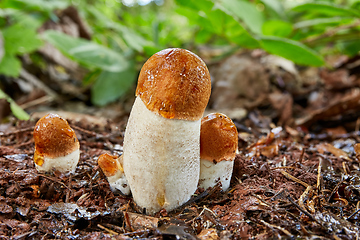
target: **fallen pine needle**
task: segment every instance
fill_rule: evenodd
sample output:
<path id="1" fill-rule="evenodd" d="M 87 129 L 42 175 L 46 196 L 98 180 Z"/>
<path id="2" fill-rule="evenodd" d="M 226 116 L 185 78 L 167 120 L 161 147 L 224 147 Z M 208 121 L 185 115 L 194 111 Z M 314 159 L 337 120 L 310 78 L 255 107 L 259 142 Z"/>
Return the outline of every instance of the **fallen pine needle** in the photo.
<path id="1" fill-rule="evenodd" d="M 98 227 L 106 231 L 111 234 L 115 235 L 119 235 L 120 234 L 116 232 L 103 226 L 99 224 L 97 224 Z"/>
<path id="2" fill-rule="evenodd" d="M 260 220 L 260 222 L 264 224 L 266 226 L 270 228 L 274 229 L 274 228 L 279 230 L 283 232 L 285 234 L 290 237 L 292 237 L 292 234 L 290 232 L 283 228 L 279 226 L 273 225 L 268 223 L 263 220 Z"/>
<path id="3" fill-rule="evenodd" d="M 302 185 L 307 188 L 310 186 L 310 185 L 306 183 L 291 175 L 285 171 L 281 171 L 282 174 L 286 177 Z"/>

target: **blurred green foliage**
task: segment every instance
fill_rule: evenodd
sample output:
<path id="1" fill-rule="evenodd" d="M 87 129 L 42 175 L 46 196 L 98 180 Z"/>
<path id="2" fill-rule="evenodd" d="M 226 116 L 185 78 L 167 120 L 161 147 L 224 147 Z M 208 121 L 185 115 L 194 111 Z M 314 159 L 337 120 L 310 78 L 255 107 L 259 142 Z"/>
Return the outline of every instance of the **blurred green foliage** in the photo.
<path id="1" fill-rule="evenodd" d="M 17 77 L 21 69 L 21 63 L 17 56 L 31 54 L 42 46 L 42 41 L 48 41 L 70 58 L 87 68 L 91 72 L 84 78 L 84 84 L 92 84 L 92 102 L 97 105 L 105 105 L 123 96 L 134 84 L 139 70 L 146 59 L 159 50 L 170 47 L 194 49 L 199 46 L 220 47 L 229 51 L 234 51 L 240 48 L 261 48 L 270 53 L 281 56 L 301 65 L 320 66 L 325 65 L 324 56 L 331 54 L 345 54 L 351 56 L 358 54 L 360 47 L 359 37 L 360 33 L 360 0 L 297 1 L 293 0 L 199 0 L 195 1 L 183 0 L 175 0 L 153 1 L 146 5 L 142 6 L 133 1 L 133 6 L 127 6 L 119 0 L 2 0 L 0 4 L 0 30 L 3 36 L 5 53 L 0 65 L 0 74 Z M 56 10 L 63 9 L 72 4 L 77 8 L 92 30 L 92 40 L 76 39 L 59 32 L 48 31 L 41 35 L 36 31 L 46 20 L 57 21 Z M 132 1 L 122 1 L 128 3 Z"/>

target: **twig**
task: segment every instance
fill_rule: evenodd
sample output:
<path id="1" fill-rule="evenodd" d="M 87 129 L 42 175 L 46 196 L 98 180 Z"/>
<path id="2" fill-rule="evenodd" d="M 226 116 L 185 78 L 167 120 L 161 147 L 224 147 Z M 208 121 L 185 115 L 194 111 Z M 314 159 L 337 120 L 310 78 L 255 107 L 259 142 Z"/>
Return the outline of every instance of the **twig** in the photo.
<path id="1" fill-rule="evenodd" d="M 338 183 L 334 188 L 330 194 L 328 200 L 327 198 L 327 202 L 331 202 L 330 201 L 332 197 L 335 192 L 336 191 L 337 191 L 340 185 L 343 184 L 344 181 L 342 181 Z"/>
<path id="2" fill-rule="evenodd" d="M 304 156 L 305 151 L 305 147 L 302 147 L 301 153 L 299 158 L 297 162 L 301 164 Z"/>
<path id="3" fill-rule="evenodd" d="M 274 229 L 274 228 L 279 230 L 281 231 L 289 237 L 292 237 L 293 236 L 290 232 L 283 228 L 282 227 L 273 225 L 264 221 L 265 220 L 260 220 L 261 223 L 270 228 Z"/>
<path id="4" fill-rule="evenodd" d="M 321 186 L 321 168 L 322 158 L 319 158 L 318 170 L 317 179 L 317 183 L 316 187 L 320 193 L 321 188 L 320 190 Z"/>
<path id="5" fill-rule="evenodd" d="M 23 132 L 32 131 L 34 130 L 34 126 L 30 127 L 29 127 L 21 129 L 6 133 L 0 132 L 0 137 L 6 137 L 12 135 L 18 134 Z"/>
<path id="6" fill-rule="evenodd" d="M 307 188 L 307 187 L 311 186 L 310 185 L 302 181 L 291 175 L 285 171 L 281 171 L 282 174 L 286 177 L 302 185 Z"/>
<path id="7" fill-rule="evenodd" d="M 298 201 L 301 208 L 302 207 L 305 211 L 306 209 L 306 208 L 304 204 L 304 200 L 305 198 L 309 193 L 312 189 L 312 186 L 307 187 L 306 189 L 300 197 Z"/>
<path id="8" fill-rule="evenodd" d="M 90 135 L 94 136 L 98 136 L 98 134 L 92 131 L 87 130 L 72 124 L 70 126 L 74 129 L 79 131 L 82 132 L 83 132 Z"/>
<path id="9" fill-rule="evenodd" d="M 360 212 L 360 209 L 357 209 L 356 211 L 349 216 L 346 220 L 348 220 L 358 213 Z"/>
<path id="10" fill-rule="evenodd" d="M 14 147 L 12 148 L 20 148 L 20 147 L 28 145 L 33 143 L 34 141 L 34 140 L 32 137 L 31 139 L 24 143 L 20 143 L 12 146 Z"/>
<path id="11" fill-rule="evenodd" d="M 270 170 L 285 169 L 296 169 L 296 167 L 290 166 L 284 166 L 280 167 L 276 167 L 270 168 Z"/>
<path id="12" fill-rule="evenodd" d="M 134 230 L 131 224 L 129 216 L 127 212 L 124 212 L 124 215 L 126 223 L 129 228 L 132 233 Z"/>
<path id="13" fill-rule="evenodd" d="M 64 183 L 57 180 L 51 177 L 46 176 L 41 174 L 37 174 L 40 176 L 48 179 L 58 183 L 62 185 L 66 188 L 69 189 L 69 187 L 65 184 Z"/>
<path id="14" fill-rule="evenodd" d="M 255 197 L 260 201 L 266 206 L 268 207 L 272 207 L 272 205 L 271 205 L 264 200 L 259 196 L 253 193 L 251 195 Z"/>
<path id="15" fill-rule="evenodd" d="M 20 106 L 22 109 L 26 109 L 32 107 L 48 102 L 51 102 L 53 99 L 53 97 L 49 96 L 46 95 L 46 96 L 41 97 L 34 100 L 20 105 Z"/>
<path id="16" fill-rule="evenodd" d="M 345 175 L 348 175 L 348 172 L 346 166 L 346 162 L 342 162 L 342 165 Z"/>
<path id="17" fill-rule="evenodd" d="M 360 26 L 360 20 L 357 20 L 352 23 L 344 25 L 339 26 L 334 28 L 332 28 L 319 35 L 315 36 L 313 36 L 309 37 L 302 41 L 304 43 L 312 43 L 324 38 L 330 37 L 335 35 L 340 31 L 346 29 L 357 27 L 359 24 Z"/>
<path id="18" fill-rule="evenodd" d="M 150 232 L 150 230 L 146 229 L 144 230 L 142 230 L 130 232 L 122 234 L 122 235 L 126 236 L 131 235 L 142 234 Z"/>
<path id="19" fill-rule="evenodd" d="M 321 171 L 322 159 L 320 156 L 319 160 L 318 171 L 317 179 L 317 183 L 316 187 L 318 192 L 318 196 L 320 195 L 321 191 Z M 321 202 L 319 197 L 318 200 L 318 206 L 321 207 Z"/>
<path id="20" fill-rule="evenodd" d="M 41 89 L 48 95 L 53 99 L 54 99 L 58 98 L 57 93 L 48 87 L 46 85 L 33 75 L 28 72 L 24 69 L 21 69 L 20 76 L 22 78 L 34 85 L 36 87 Z"/>
<path id="21" fill-rule="evenodd" d="M 120 234 L 116 232 L 103 226 L 99 224 L 97 224 L 97 228 L 98 227 L 106 231 L 111 234 L 115 235 L 119 235 Z"/>
<path id="22" fill-rule="evenodd" d="M 31 235 L 37 232 L 38 231 L 28 231 L 30 232 L 26 232 L 22 234 L 14 236 L 10 239 L 15 240 L 20 239 L 18 240 L 23 239 L 26 237 L 26 236 Z"/>
<path id="23" fill-rule="evenodd" d="M 286 198 L 299 210 L 311 219 L 317 223 L 321 226 L 323 227 L 309 212 L 303 209 L 292 199 L 290 195 L 287 195 Z"/>
<path id="24" fill-rule="evenodd" d="M 65 202 L 68 203 L 69 201 L 71 190 L 72 176 L 71 174 L 69 177 L 68 190 L 66 194 L 66 197 Z"/>

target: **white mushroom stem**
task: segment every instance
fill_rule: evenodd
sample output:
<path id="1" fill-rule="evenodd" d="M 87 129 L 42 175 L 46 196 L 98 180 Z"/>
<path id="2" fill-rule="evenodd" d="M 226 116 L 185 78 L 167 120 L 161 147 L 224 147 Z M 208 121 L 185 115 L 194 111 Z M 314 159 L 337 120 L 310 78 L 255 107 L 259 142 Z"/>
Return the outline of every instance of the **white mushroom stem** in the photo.
<path id="1" fill-rule="evenodd" d="M 80 151 L 81 150 L 77 149 L 72 152 L 64 156 L 57 157 L 51 158 L 47 156 L 44 156 L 44 162 L 41 166 L 36 164 L 35 163 L 36 169 L 40 172 L 50 172 L 54 170 L 54 169 L 61 172 L 65 172 L 74 173 L 80 157 Z"/>
<path id="2" fill-rule="evenodd" d="M 199 187 L 206 189 L 210 187 L 214 187 L 219 181 L 221 184 L 221 189 L 225 191 L 229 188 L 230 184 L 230 182 L 233 170 L 234 161 L 224 161 L 226 160 L 216 163 L 212 162 L 208 160 L 201 159 L 200 162 L 200 174 Z"/>
<path id="3" fill-rule="evenodd" d="M 128 184 L 127 180 L 123 172 L 119 170 L 115 173 L 115 175 L 107 177 L 111 190 L 114 192 L 120 191 L 121 193 L 125 195 L 129 195 L 130 193 L 130 188 Z"/>
<path id="4" fill-rule="evenodd" d="M 196 191 L 200 169 L 200 151 L 199 140 L 201 120 L 193 121 L 186 120 L 168 119 L 161 116 L 147 109 L 140 97 L 137 97 L 133 106 L 127 125 L 124 142 L 123 167 L 135 201 L 140 207 L 145 208 L 148 214 L 153 214 L 164 208 L 169 211 L 181 205 L 190 199 L 191 195 Z"/>

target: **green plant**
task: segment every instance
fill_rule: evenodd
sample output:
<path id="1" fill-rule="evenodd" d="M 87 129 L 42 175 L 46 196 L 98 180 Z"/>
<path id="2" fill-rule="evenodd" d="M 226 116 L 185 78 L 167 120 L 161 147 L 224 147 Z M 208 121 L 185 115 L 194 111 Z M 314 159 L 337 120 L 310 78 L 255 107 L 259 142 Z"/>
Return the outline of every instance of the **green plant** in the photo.
<path id="1" fill-rule="evenodd" d="M 133 86 L 142 63 L 155 52 L 168 47 L 179 47 L 191 49 L 201 45 L 213 47 L 223 47 L 231 51 L 240 48 L 254 49 L 259 47 L 270 53 L 285 57 L 300 65 L 323 66 L 327 55 L 339 53 L 351 56 L 358 54 L 360 47 L 359 39 L 360 29 L 360 0 L 336 0 L 318 1 L 312 0 L 298 4 L 291 0 L 200 0 L 196 1 L 180 0 L 165 1 L 160 7 L 153 2 L 145 6 L 136 5 L 129 7 L 116 0 L 101 1 L 97 0 L 76 1 L 78 10 L 91 27 L 93 33 L 91 41 L 73 38 L 59 32 L 49 31 L 40 36 L 36 31 L 46 20 L 57 21 L 56 10 L 65 8 L 75 2 L 68 0 L 2 0 L 0 4 L 0 30 L 3 34 L 5 54 L 0 64 L 0 73 L 9 76 L 17 76 L 22 67 L 18 57 L 32 52 L 40 47 L 43 40 L 50 42 L 67 56 L 88 69 L 89 73 L 84 79 L 84 85 L 91 85 L 91 101 L 97 105 L 105 105 L 122 97 Z"/>
<path id="2" fill-rule="evenodd" d="M 9 102 L 10 106 L 10 108 L 15 117 L 21 120 L 28 120 L 30 118 L 28 114 L 20 107 L 15 103 L 13 99 L 12 99 L 0 89 L 0 99 L 5 99 Z"/>

